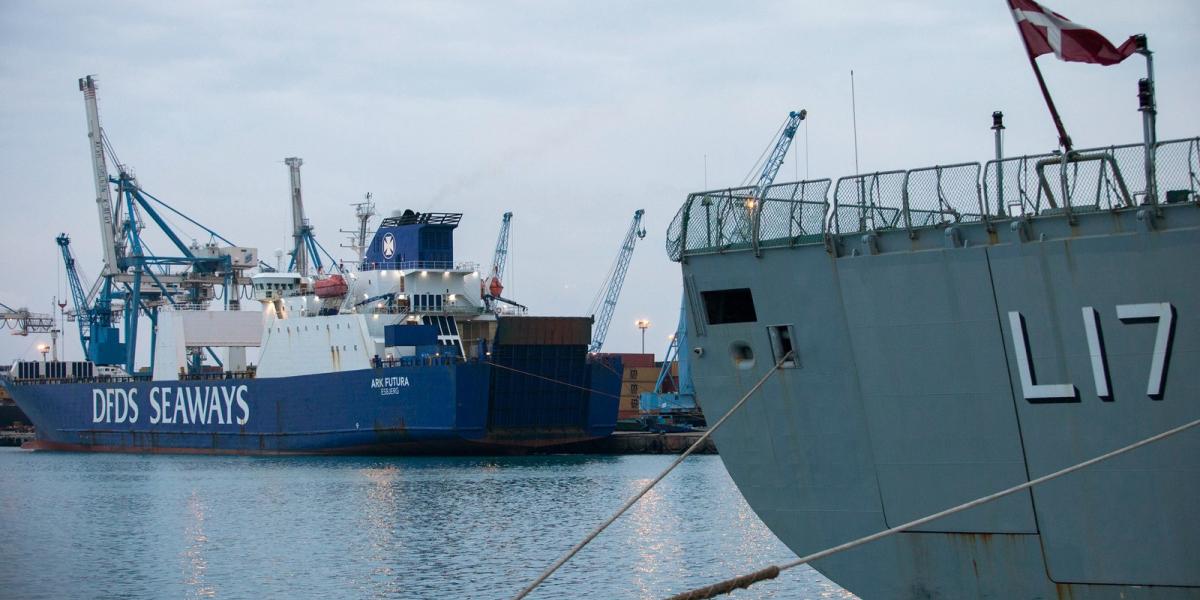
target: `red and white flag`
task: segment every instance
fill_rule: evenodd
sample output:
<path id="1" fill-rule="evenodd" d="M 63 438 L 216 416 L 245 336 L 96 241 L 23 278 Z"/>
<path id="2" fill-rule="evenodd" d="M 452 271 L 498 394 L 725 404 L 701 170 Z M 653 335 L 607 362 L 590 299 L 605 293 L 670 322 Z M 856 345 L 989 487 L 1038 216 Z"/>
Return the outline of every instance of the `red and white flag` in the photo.
<path id="1" fill-rule="evenodd" d="M 1031 0 L 1007 0 L 1030 56 L 1035 57 L 1053 52 L 1060 60 L 1105 65 L 1116 64 L 1138 51 L 1137 36 L 1132 36 L 1118 48 L 1099 33 L 1069 20 L 1064 16 L 1048 9 Z"/>

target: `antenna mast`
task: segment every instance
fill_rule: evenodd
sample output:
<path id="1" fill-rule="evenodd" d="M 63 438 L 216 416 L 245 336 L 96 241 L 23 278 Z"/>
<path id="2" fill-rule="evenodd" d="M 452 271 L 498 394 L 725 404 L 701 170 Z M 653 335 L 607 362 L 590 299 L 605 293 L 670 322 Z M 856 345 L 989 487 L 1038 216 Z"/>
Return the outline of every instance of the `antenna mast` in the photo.
<path id="1" fill-rule="evenodd" d="M 357 256 L 360 266 L 364 258 L 369 230 L 370 220 L 376 215 L 372 192 L 367 192 L 362 202 L 350 204 L 355 208 L 355 216 L 359 223 L 358 229 L 354 231 L 348 230 L 339 230 L 343 233 L 350 234 L 350 244 L 341 246 L 353 250 Z"/>

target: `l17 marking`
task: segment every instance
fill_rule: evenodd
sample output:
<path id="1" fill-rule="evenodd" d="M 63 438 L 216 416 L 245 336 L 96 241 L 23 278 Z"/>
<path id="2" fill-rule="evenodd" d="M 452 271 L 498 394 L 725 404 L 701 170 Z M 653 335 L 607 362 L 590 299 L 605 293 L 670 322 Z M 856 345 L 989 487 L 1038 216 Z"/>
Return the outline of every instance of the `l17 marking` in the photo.
<path id="1" fill-rule="evenodd" d="M 1119 304 L 1115 307 L 1117 318 L 1124 323 L 1136 323 L 1157 322 L 1157 330 L 1148 379 L 1146 395 L 1155 400 L 1162 400 L 1168 364 L 1173 341 L 1175 311 L 1170 303 Z M 1010 311 L 1008 315 L 1011 336 L 1024 398 L 1031 403 L 1060 403 L 1079 402 L 1078 389 L 1071 383 L 1037 383 L 1023 315 L 1018 311 Z M 1081 309 L 1096 393 L 1104 402 L 1113 400 L 1105 347 L 1099 321 L 1099 313 L 1090 305 Z"/>

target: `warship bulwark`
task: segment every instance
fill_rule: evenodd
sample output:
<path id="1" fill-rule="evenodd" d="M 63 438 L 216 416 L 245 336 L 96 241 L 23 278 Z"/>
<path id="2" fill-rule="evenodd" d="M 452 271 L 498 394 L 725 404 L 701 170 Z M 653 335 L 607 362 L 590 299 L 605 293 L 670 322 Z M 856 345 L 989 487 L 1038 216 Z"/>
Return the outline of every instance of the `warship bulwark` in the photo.
<path id="1" fill-rule="evenodd" d="M 773 185 L 757 196 L 754 187 L 691 194 L 668 231 L 668 254 L 681 263 L 692 338 L 696 394 L 707 414 L 721 415 L 791 351 L 788 361 L 713 438 L 734 481 L 761 519 L 799 556 L 868 535 L 1073 465 L 1200 417 L 1200 202 L 1200 137 L 1157 144 L 1158 198 L 1144 196 L 1143 145 L 1109 147 L 1062 156 L 1045 155 Z M 865 598 L 1195 598 L 1200 596 L 1200 431 L 1193 429 L 1104 463 L 813 564 L 830 578 Z"/>

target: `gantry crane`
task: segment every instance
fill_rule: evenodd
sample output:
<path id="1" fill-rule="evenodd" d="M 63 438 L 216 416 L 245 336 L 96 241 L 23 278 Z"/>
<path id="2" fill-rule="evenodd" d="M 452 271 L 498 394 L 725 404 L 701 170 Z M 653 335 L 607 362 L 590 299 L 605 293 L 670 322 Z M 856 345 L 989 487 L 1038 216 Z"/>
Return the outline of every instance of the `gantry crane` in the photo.
<path id="1" fill-rule="evenodd" d="M 55 324 L 54 317 L 48 314 L 38 313 L 33 313 L 26 308 L 14 309 L 0 301 L 0 328 L 14 328 L 13 335 L 26 336 L 30 333 L 50 332 Z"/>
<path id="2" fill-rule="evenodd" d="M 236 309 L 238 298 L 233 286 L 249 283 L 242 272 L 258 264 L 254 249 L 240 247 L 145 191 L 137 182 L 130 169 L 119 161 L 100 124 L 96 95 L 96 80 L 92 75 L 79 79 L 79 88 L 84 97 L 104 260 L 103 269 L 91 293 L 84 293 L 66 234 L 57 238 L 66 266 L 86 357 L 97 365 L 123 365 L 130 374 L 134 373 L 138 320 L 143 313 L 156 323 L 158 307 L 165 304 L 202 308 L 213 299 L 215 286 L 224 285 L 226 307 Z M 154 207 L 151 202 L 201 228 L 212 237 L 203 247 L 196 242 L 185 244 Z M 151 223 L 166 236 L 178 256 L 165 256 L 152 253 L 143 240 L 143 231 Z M 119 314 L 124 316 L 124 343 L 114 321 Z M 106 160 L 111 157 L 117 168 L 117 177 L 110 176 Z M 115 203 L 110 185 L 118 191 Z M 219 247 L 218 240 L 229 247 Z"/>
<path id="3" fill-rule="evenodd" d="M 13 328 L 13 335 L 27 336 L 31 333 L 51 333 L 51 345 L 46 349 L 53 353 L 53 360 L 58 361 L 57 341 L 59 330 L 53 314 L 35 313 L 25 308 L 14 309 L 0 301 L 0 328 Z"/>
<path id="4" fill-rule="evenodd" d="M 595 319 L 592 338 L 588 351 L 592 353 L 598 352 L 603 345 L 623 284 L 637 240 L 645 238 L 646 231 L 640 223 L 645 210 L 639 209 L 634 213 L 632 222 L 622 242 L 620 249 L 604 283 L 588 311 Z"/>

